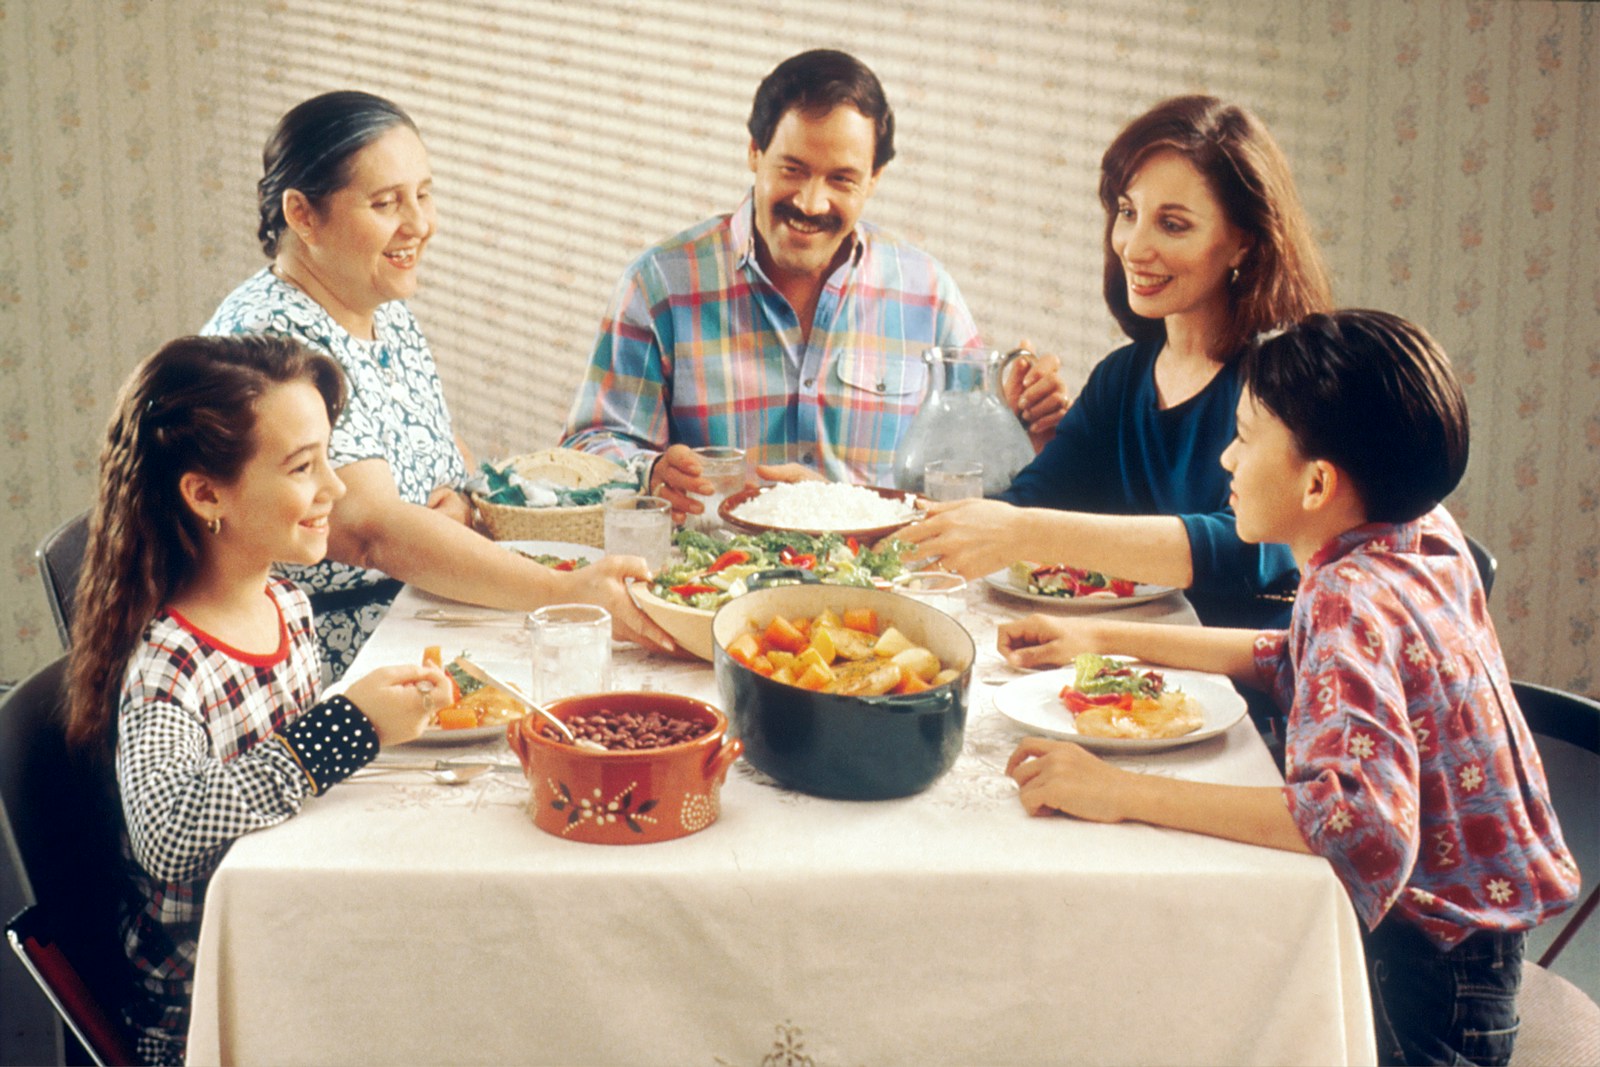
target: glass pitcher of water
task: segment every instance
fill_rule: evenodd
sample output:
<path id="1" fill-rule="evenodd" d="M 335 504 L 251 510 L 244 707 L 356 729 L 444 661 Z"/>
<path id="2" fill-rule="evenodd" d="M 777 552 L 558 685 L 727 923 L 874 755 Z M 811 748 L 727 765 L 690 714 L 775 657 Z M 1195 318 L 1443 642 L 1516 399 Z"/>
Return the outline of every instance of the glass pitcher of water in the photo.
<path id="1" fill-rule="evenodd" d="M 926 396 L 898 445 L 895 462 L 896 488 L 922 493 L 925 463 L 934 460 L 973 460 L 982 463 L 984 496 L 991 496 L 1007 489 L 1015 475 L 1034 458 L 1034 450 L 1022 423 L 1006 404 L 1000 382 L 1013 359 L 1033 354 L 1022 348 L 1006 353 L 984 348 L 929 348 L 921 356 L 928 367 Z"/>

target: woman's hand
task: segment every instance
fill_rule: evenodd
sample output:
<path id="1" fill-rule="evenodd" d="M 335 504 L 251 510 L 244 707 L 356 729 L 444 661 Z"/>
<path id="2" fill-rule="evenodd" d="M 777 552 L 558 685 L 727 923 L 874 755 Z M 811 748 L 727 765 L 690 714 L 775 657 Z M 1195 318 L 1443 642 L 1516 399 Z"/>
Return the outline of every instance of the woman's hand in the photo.
<path id="1" fill-rule="evenodd" d="M 1035 614 L 1024 618 L 1002 624 L 997 633 L 997 648 L 1010 666 L 1027 669 L 1037 669 L 1061 666 L 1071 662 L 1079 653 L 1099 651 L 1091 631 L 1094 624 L 1086 620 L 1057 618 Z"/>
<path id="2" fill-rule="evenodd" d="M 413 740 L 425 731 L 433 714 L 448 703 L 451 686 L 448 676 L 438 667 L 402 665 L 378 668 L 350 685 L 343 693 L 371 722 L 378 735 L 380 745 L 385 747 Z"/>
<path id="3" fill-rule="evenodd" d="M 570 572 L 553 572 L 557 581 L 558 597 L 566 601 L 596 604 L 611 613 L 613 637 L 672 652 L 678 648 L 670 636 L 646 616 L 634 602 L 626 587 L 627 580 L 649 582 L 651 574 L 643 559 L 632 556 L 608 556 Z"/>
<path id="4" fill-rule="evenodd" d="M 1133 776 L 1106 763 L 1075 743 L 1032 737 L 1023 740 L 1010 757 L 1005 772 L 1019 784 L 1019 800 L 1030 815 L 1060 813 L 1091 821 L 1110 823 L 1124 820 L 1120 793 Z"/>
<path id="5" fill-rule="evenodd" d="M 910 560 L 915 566 L 930 566 L 937 556 L 937 567 L 973 579 L 1005 567 L 1016 559 L 1021 541 L 1018 530 L 1024 510 L 1000 501 L 968 499 L 957 501 L 923 503 L 929 518 L 903 528 L 895 536 L 916 546 L 918 550 Z"/>
<path id="6" fill-rule="evenodd" d="M 461 493 L 449 486 L 440 486 L 430 493 L 426 506 L 430 509 L 446 516 L 452 520 L 470 528 L 472 524 L 472 507 L 467 498 Z"/>
<path id="7" fill-rule="evenodd" d="M 1002 384 L 1002 390 L 1008 405 L 1024 424 L 1036 452 L 1040 451 L 1054 435 L 1057 426 L 1070 406 L 1070 393 L 1063 377 L 1061 360 L 1052 354 L 1017 358 L 1008 369 Z M 1028 341 L 1023 341 L 1020 347 L 1029 348 Z"/>

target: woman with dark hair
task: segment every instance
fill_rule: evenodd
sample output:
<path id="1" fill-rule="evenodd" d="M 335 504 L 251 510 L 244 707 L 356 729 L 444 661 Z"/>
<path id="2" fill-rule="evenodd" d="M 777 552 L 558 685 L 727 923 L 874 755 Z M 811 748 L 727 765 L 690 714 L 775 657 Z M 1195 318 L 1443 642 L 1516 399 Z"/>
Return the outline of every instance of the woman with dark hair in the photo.
<path id="1" fill-rule="evenodd" d="M 202 333 L 264 333 L 291 337 L 338 360 L 349 382 L 349 403 L 334 428 L 329 454 L 348 490 L 333 511 L 327 561 L 287 572 L 311 593 L 328 679 L 343 673 L 404 582 L 458 600 L 507 609 L 529 609 L 555 602 L 589 602 L 608 609 L 617 635 L 667 645 L 667 637 L 634 606 L 622 583 L 649 573 L 636 557 L 608 558 L 574 572 L 559 572 L 498 548 L 471 528 L 468 503 L 457 489 L 469 463 L 454 431 L 430 348 L 404 301 L 416 291 L 421 257 L 437 226 L 427 152 L 411 119 L 393 103 L 368 93 L 342 90 L 306 100 L 283 116 L 266 146 L 258 192 L 260 244 L 272 262 L 225 298 Z"/>
<path id="2" fill-rule="evenodd" d="M 1228 501 L 1228 479 L 1217 460 L 1232 437 L 1239 390 L 1237 356 L 1257 333 L 1330 308 L 1329 284 L 1283 154 L 1265 127 L 1249 111 L 1203 95 L 1166 100 L 1124 128 L 1103 156 L 1100 195 L 1106 211 L 1104 298 L 1132 342 L 1097 365 L 1052 440 L 998 500 L 932 505 L 933 517 L 904 534 L 946 567 L 971 577 L 1005 567 L 1020 555 L 1037 562 L 1067 564 L 1140 582 L 1185 588 L 1204 622 L 1220 624 L 1285 618 L 1288 599 L 1261 604 L 1259 597 L 1291 580 L 1294 560 L 1283 546 L 1246 544 L 1239 539 Z"/>
<path id="3" fill-rule="evenodd" d="M 342 695 L 319 701 L 320 675 L 311 611 L 305 594 L 271 570 L 278 563 L 316 564 L 327 550 L 329 513 L 345 489 L 327 462 L 328 431 L 343 402 L 343 379 L 334 361 L 281 337 L 190 338 L 173 341 L 141 363 L 121 392 L 101 457 L 100 488 L 76 603 L 96 606 L 75 615 L 66 735 L 75 747 L 98 759 L 115 759 L 129 887 L 120 921 L 132 968 L 130 996 L 121 1007 L 143 1060 L 182 1064 L 195 954 L 206 884 L 234 839 L 291 818 L 309 796 L 320 793 L 372 759 L 380 745 L 407 742 L 420 734 L 448 680 L 436 667 L 384 667 L 351 684 Z"/>

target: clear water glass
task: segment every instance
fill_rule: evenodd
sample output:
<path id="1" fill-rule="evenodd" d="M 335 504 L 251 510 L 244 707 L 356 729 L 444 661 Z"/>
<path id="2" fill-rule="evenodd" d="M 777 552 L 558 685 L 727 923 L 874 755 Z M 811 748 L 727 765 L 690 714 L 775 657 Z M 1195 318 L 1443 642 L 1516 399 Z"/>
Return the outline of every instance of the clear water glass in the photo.
<path id="1" fill-rule="evenodd" d="M 905 575 L 896 580 L 894 588 L 898 593 L 924 602 L 951 616 L 957 616 L 965 609 L 968 584 L 961 575 L 940 571 L 920 571 Z"/>
<path id="2" fill-rule="evenodd" d="M 663 498 L 642 495 L 607 501 L 604 512 L 604 547 L 607 555 L 629 555 L 642 557 L 652 571 L 659 570 L 670 556 L 673 526 L 670 503 Z"/>
<path id="3" fill-rule="evenodd" d="M 982 463 L 972 460 L 932 460 L 924 466 L 924 495 L 932 501 L 946 501 L 982 497 L 984 470 Z"/>
<path id="4" fill-rule="evenodd" d="M 692 498 L 703 504 L 704 510 L 700 515 L 688 515 L 686 525 L 690 528 L 707 532 L 718 532 L 724 525 L 717 511 L 724 500 L 743 489 L 746 481 L 745 454 L 742 449 L 727 447 L 701 447 L 693 450 L 702 461 L 702 477 L 713 484 L 713 492 L 709 495 L 691 494 Z"/>
<path id="5" fill-rule="evenodd" d="M 611 657 L 611 617 L 604 608 L 586 604 L 561 604 L 542 608 L 526 616 L 530 637 L 532 668 L 532 695 L 535 702 L 543 703 L 568 696 L 603 692 L 609 689 Z"/>

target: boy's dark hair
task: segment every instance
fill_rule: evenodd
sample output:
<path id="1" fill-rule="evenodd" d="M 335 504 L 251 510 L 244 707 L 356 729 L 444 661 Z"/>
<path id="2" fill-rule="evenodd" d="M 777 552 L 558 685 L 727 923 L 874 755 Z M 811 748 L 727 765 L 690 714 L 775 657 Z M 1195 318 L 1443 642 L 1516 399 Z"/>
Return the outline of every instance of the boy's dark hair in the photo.
<path id="1" fill-rule="evenodd" d="M 1371 310 L 1343 310 L 1309 316 L 1281 332 L 1260 338 L 1245 352 L 1241 369 L 1244 382 L 1258 403 L 1286 425 L 1306 458 L 1329 460 L 1353 480 L 1371 522 L 1407 523 L 1431 510 L 1457 486 L 1469 461 L 1469 419 L 1464 395 L 1446 354 L 1423 329 L 1395 315 Z"/>
<path id="2" fill-rule="evenodd" d="M 841 51 L 819 49 L 793 56 L 778 66 L 759 84 L 746 127 L 758 149 L 764 152 L 769 147 L 777 125 L 788 111 L 797 109 L 807 116 L 823 116 L 842 104 L 853 107 L 873 123 L 875 132 L 874 174 L 894 157 L 894 116 L 877 75 L 857 59 Z"/>

